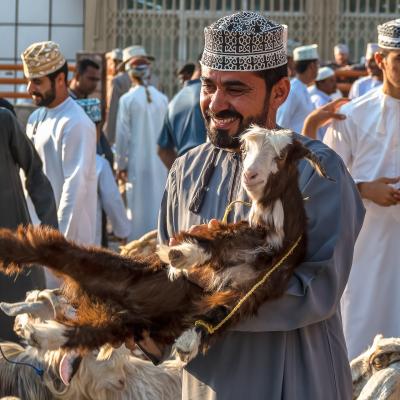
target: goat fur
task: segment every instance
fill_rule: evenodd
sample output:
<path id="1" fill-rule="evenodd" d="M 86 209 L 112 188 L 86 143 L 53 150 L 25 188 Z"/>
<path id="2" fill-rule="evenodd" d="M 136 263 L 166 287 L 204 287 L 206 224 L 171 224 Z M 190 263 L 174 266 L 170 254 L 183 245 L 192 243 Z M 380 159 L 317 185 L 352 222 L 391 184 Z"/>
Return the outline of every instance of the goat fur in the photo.
<path id="1" fill-rule="evenodd" d="M 263 150 L 267 152 L 272 166 L 260 198 L 255 198 L 247 188 L 252 201 L 249 223 L 244 221 L 232 224 L 221 224 L 217 230 L 208 230 L 195 234 L 180 232 L 176 237 L 181 244 L 161 253 L 164 262 L 156 255 L 145 257 L 124 257 L 107 250 L 94 247 L 84 247 L 67 240 L 58 232 L 47 228 L 21 227 L 15 232 L 5 229 L 0 230 L 0 270 L 8 274 L 17 273 L 23 268 L 36 264 L 44 265 L 64 278 L 64 294 L 77 310 L 77 320 L 65 327 L 62 333 L 66 339 L 61 345 L 65 348 L 93 349 L 107 343 L 118 342 L 132 336 L 137 340 L 142 339 L 142 331 L 147 330 L 155 341 L 164 344 L 171 344 L 186 330 L 191 329 L 198 318 L 217 324 L 248 291 L 287 251 L 300 236 L 301 242 L 277 272 L 243 304 L 238 311 L 224 326 L 220 332 L 242 319 L 255 314 L 260 304 L 269 299 L 282 295 L 295 268 L 304 257 L 306 248 L 306 216 L 302 195 L 298 187 L 298 175 L 297 162 L 303 158 L 307 158 L 321 175 L 325 175 L 323 168 L 313 154 L 294 137 L 290 131 L 271 131 L 254 126 L 243 138 L 244 156 L 251 152 L 246 146 L 253 140 L 261 141 Z M 169 279 L 168 264 L 183 273 L 174 273 L 173 279 Z M 204 332 L 202 342 L 203 351 L 208 346 L 209 336 Z M 192 256 L 195 252 L 202 255 L 200 263 Z M 280 213 L 276 213 L 276 207 L 281 207 Z"/>
<path id="2" fill-rule="evenodd" d="M 108 345 L 104 346 L 98 351 L 88 352 L 80 357 L 80 362 L 70 380 L 69 385 L 65 385 L 60 378 L 60 366 L 64 357 L 68 356 L 70 364 L 79 355 L 75 354 L 68 354 L 61 349 L 50 352 L 42 342 L 38 348 L 30 346 L 24 347 L 14 343 L 0 343 L 7 357 L 13 361 L 28 362 L 33 365 L 40 366 L 45 370 L 42 380 L 37 376 L 32 368 L 8 363 L 0 357 L 0 395 L 19 395 L 23 400 L 49 399 L 72 400 L 78 399 L 93 400 L 174 400 L 181 397 L 181 363 L 175 360 L 168 361 L 157 367 L 149 362 L 130 356 L 128 350 L 123 346 L 117 350 Z M 54 318 L 68 319 L 72 314 L 70 308 L 58 291 L 46 289 L 42 291 L 34 291 L 28 292 L 25 301 L 11 304 L 7 303 L 1 303 L 0 308 L 9 315 L 15 316 L 15 323 L 14 328 L 19 336 L 29 341 L 29 333 L 34 332 L 45 320 L 50 321 Z"/>

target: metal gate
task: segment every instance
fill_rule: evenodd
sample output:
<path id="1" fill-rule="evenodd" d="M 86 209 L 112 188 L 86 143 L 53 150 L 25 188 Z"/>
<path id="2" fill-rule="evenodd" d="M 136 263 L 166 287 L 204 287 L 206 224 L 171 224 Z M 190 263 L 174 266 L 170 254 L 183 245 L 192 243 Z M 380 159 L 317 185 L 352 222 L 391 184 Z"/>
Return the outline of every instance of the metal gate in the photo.
<path id="1" fill-rule="evenodd" d="M 376 24 L 399 16 L 400 0 L 107 0 L 105 10 L 105 28 L 97 27 L 96 32 L 105 35 L 106 50 L 116 47 L 124 47 L 134 44 L 143 44 L 148 52 L 156 58 L 154 70 L 162 83 L 163 89 L 168 96 L 172 96 L 177 90 L 176 70 L 186 62 L 195 61 L 202 50 L 204 27 L 222 16 L 241 10 L 250 10 L 262 12 L 277 21 L 289 25 L 289 37 L 305 44 L 318 43 L 320 47 L 320 53 L 323 59 L 327 60 L 332 58 L 333 45 L 340 42 L 349 44 L 354 60 L 358 60 L 364 53 L 366 43 L 376 40 Z"/>

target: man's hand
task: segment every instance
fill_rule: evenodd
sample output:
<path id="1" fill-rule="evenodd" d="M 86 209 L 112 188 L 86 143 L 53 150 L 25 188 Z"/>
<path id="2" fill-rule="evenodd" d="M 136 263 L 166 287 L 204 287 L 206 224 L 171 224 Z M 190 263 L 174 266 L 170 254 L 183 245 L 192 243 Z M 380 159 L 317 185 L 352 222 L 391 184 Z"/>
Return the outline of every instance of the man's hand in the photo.
<path id="1" fill-rule="evenodd" d="M 338 111 L 341 106 L 349 101 L 349 99 L 343 98 L 332 101 L 323 106 L 316 109 L 309 114 L 306 119 L 303 126 L 302 134 L 311 138 L 315 139 L 319 128 L 327 124 L 333 119 L 343 120 L 347 117 L 343 114 L 338 113 Z"/>
<path id="2" fill-rule="evenodd" d="M 360 193 L 361 197 L 372 201 L 378 205 L 386 207 L 390 206 L 395 205 L 400 201 L 400 190 L 392 187 L 391 184 L 395 184 L 400 181 L 400 177 L 392 178 L 382 177 L 370 182 L 362 182 L 357 185 Z"/>
<path id="3" fill-rule="evenodd" d="M 205 233 L 211 230 L 215 230 L 219 229 L 220 225 L 220 222 L 216 219 L 212 219 L 207 223 L 209 224 L 194 225 L 189 228 L 188 233 L 193 234 L 198 234 Z M 175 246 L 180 243 L 175 239 L 171 237 L 169 241 L 169 246 Z"/>
<path id="4" fill-rule="evenodd" d="M 117 170 L 117 180 L 119 181 L 123 181 L 121 182 L 126 183 L 127 179 L 127 170 Z"/>

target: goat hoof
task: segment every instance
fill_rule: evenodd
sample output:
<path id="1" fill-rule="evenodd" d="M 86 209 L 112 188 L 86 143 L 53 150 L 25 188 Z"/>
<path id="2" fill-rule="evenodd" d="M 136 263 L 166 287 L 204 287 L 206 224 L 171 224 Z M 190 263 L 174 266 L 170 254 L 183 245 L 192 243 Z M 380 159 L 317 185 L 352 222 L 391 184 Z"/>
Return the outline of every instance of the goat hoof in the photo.
<path id="1" fill-rule="evenodd" d="M 172 266 L 179 268 L 179 266 L 181 263 L 184 256 L 182 251 L 174 249 L 171 249 L 168 254 L 169 259 Z"/>
<path id="2" fill-rule="evenodd" d="M 201 333 L 197 332 L 195 329 L 191 329 L 182 333 L 182 335 L 177 339 L 175 343 L 175 347 L 181 361 L 187 363 L 197 356 L 199 351 L 199 347 L 201 342 Z"/>

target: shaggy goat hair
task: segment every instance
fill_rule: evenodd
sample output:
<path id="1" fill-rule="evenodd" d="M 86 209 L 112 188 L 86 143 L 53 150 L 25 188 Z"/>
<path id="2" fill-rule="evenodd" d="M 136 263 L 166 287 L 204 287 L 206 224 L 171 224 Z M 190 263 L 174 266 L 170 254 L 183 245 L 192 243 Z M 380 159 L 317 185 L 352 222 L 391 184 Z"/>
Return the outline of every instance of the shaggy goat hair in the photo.
<path id="1" fill-rule="evenodd" d="M 155 341 L 164 344 L 172 344 L 184 331 L 192 329 L 196 320 L 201 319 L 210 323 L 217 323 L 228 314 L 245 295 L 289 250 L 299 239 L 299 244 L 287 257 L 279 269 L 273 273 L 268 281 L 257 289 L 219 331 L 223 331 L 240 320 L 255 314 L 259 306 L 267 300 L 282 295 L 295 268 L 303 259 L 306 249 L 306 229 L 307 221 L 302 195 L 298 186 L 298 161 L 303 158 L 309 161 L 320 175 L 326 176 L 318 159 L 287 130 L 268 130 L 253 125 L 242 137 L 243 165 L 242 183 L 252 201 L 249 220 L 231 224 L 221 223 L 218 229 L 204 229 L 196 233 L 181 232 L 175 238 L 181 243 L 172 248 L 162 247 L 158 254 L 147 257 L 125 257 L 101 248 L 80 246 L 66 239 L 58 232 L 47 228 L 21 227 L 15 232 L 5 229 L 0 230 L 0 270 L 8 274 L 17 273 L 23 268 L 35 264 L 44 265 L 65 278 L 64 294 L 77 310 L 77 320 L 52 334 L 52 341 L 66 348 L 93 349 L 107 343 L 119 342 L 133 335 L 136 341 L 141 340 L 143 331 L 147 330 Z M 211 336 L 204 329 L 201 344 L 202 351 L 207 348 Z"/>
<path id="2" fill-rule="evenodd" d="M 41 400 L 52 399 L 73 400 L 77 399 L 96 400 L 174 400 L 181 397 L 181 363 L 174 360 L 168 361 L 157 367 L 150 362 L 130 356 L 125 346 L 115 349 L 108 345 L 102 346 L 100 351 L 93 351 L 80 355 L 76 352 L 69 353 L 61 349 L 49 351 L 45 342 L 38 343 L 38 348 L 30 346 L 24 348 L 18 344 L 5 342 L 0 344 L 7 358 L 14 362 L 24 362 L 43 369 L 43 376 L 41 380 L 32 369 L 25 365 L 10 363 L 0 357 L 0 395 L 17 395 L 26 400 Z M 0 308 L 10 316 L 15 316 L 14 328 L 19 336 L 30 342 L 30 338 L 36 331 L 49 327 L 53 324 L 49 322 L 43 327 L 44 320 L 50 321 L 54 318 L 68 319 L 74 315 L 69 306 L 57 290 L 47 290 L 40 291 L 36 290 L 27 293 L 26 300 L 18 303 L 0 303 Z"/>

